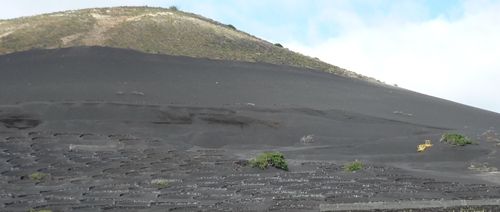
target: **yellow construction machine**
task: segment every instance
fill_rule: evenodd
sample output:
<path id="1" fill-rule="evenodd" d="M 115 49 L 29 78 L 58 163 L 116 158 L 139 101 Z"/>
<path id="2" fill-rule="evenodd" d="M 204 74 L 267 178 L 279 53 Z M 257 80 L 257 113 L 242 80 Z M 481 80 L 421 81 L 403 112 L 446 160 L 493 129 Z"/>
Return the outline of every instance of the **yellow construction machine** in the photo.
<path id="1" fill-rule="evenodd" d="M 429 148 L 433 146 L 431 142 L 431 140 L 424 140 L 426 141 L 422 144 L 419 144 L 417 147 L 417 152 L 422 152 Z"/>

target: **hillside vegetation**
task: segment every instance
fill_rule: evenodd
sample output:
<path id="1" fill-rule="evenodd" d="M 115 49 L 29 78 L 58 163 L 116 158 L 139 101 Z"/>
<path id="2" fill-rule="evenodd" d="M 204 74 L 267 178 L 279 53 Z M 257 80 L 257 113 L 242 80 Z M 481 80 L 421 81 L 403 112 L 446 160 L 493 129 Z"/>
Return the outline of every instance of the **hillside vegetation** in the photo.
<path id="1" fill-rule="evenodd" d="M 238 30 L 229 24 L 223 24 L 194 14 L 172 9 L 144 7 L 116 7 L 114 8 L 99 8 L 60 12 L 0 21 L 0 54 L 4 54 L 38 48 L 47 49 L 80 46 L 101 46 L 132 49 L 147 53 L 175 55 L 214 59 L 259 62 L 300 67 L 320 70 L 350 77 L 368 79 L 368 78 L 310 57 L 300 54 L 258 38 Z"/>

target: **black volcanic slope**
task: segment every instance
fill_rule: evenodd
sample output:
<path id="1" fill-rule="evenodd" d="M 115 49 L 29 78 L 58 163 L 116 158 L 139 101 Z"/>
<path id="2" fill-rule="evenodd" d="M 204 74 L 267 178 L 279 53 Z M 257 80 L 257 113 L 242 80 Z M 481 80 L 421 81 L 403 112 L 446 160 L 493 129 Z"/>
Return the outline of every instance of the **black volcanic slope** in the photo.
<path id="1" fill-rule="evenodd" d="M 319 210 L 321 204 L 379 201 L 454 199 L 483 199 L 500 198 L 500 176 L 494 171 L 500 164 L 498 160 L 500 115 L 401 89 L 387 87 L 316 71 L 276 65 L 221 61 L 146 54 L 128 50 L 92 47 L 22 52 L 0 56 L 0 211 L 22 211 L 46 208 L 55 211 L 138 211 L 193 210 Z M 290 172 L 274 169 L 260 170 L 249 167 L 246 161 L 262 151 L 282 151 L 289 162 Z M 460 132 L 474 139 L 474 145 L 458 147 L 438 142 L 443 132 Z M 344 172 L 342 164 L 357 159 L 365 163 L 365 168 L 355 173 Z M 416 146 L 426 139 L 433 140 L 434 146 L 424 153 L 416 153 Z M 34 179 L 32 173 L 43 172 L 43 179 Z M 485 208 L 495 210 L 494 205 Z"/>

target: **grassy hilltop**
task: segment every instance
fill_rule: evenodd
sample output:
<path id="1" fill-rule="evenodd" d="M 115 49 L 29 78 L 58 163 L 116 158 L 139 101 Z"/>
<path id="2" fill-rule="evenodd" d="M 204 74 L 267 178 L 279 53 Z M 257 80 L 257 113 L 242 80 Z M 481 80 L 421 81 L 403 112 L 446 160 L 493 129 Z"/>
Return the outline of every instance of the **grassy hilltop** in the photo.
<path id="1" fill-rule="evenodd" d="M 132 49 L 147 53 L 177 55 L 204 58 L 253 62 L 261 62 L 315 69 L 355 78 L 369 79 L 369 78 L 321 61 L 289 50 L 241 31 L 229 24 L 223 24 L 195 14 L 180 11 L 173 7 L 169 9 L 145 7 L 116 7 L 114 8 L 99 8 L 60 12 L 6 20 L 0 20 L 0 54 L 4 54 L 38 48 L 47 49 L 78 46 L 101 46 Z"/>

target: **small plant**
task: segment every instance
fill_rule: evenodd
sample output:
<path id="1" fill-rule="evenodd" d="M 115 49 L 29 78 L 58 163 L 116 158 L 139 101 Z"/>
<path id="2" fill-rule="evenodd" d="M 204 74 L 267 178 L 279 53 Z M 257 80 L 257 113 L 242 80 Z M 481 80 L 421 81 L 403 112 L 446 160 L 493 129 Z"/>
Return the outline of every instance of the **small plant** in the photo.
<path id="1" fill-rule="evenodd" d="M 29 179 L 31 179 L 31 180 L 39 182 L 43 180 L 47 177 L 47 174 L 45 173 L 39 172 L 35 172 L 29 175 Z"/>
<path id="2" fill-rule="evenodd" d="M 29 212 L 52 212 L 52 210 L 48 209 L 39 209 L 41 210 L 30 209 Z"/>
<path id="3" fill-rule="evenodd" d="M 464 146 L 468 144 L 472 144 L 472 143 L 471 139 L 463 135 L 454 133 L 447 133 L 443 134 L 440 140 L 441 142 L 445 142 L 450 144 L 460 146 Z"/>
<path id="4" fill-rule="evenodd" d="M 161 188 L 165 188 L 169 186 L 169 181 L 165 179 L 155 179 L 151 181 L 151 184 L 161 189 Z"/>
<path id="5" fill-rule="evenodd" d="M 229 24 L 225 26 L 233 30 L 236 30 L 236 27 L 230 24 Z"/>
<path id="6" fill-rule="evenodd" d="M 486 212 L 486 210 L 485 209 L 470 207 L 466 207 L 468 208 L 460 208 L 460 211 L 456 211 L 459 212 Z"/>
<path id="7" fill-rule="evenodd" d="M 274 46 L 278 47 L 283 48 L 282 44 L 278 43 L 275 43 Z"/>
<path id="8" fill-rule="evenodd" d="M 178 11 L 178 8 L 175 6 L 170 6 L 169 9 L 173 11 Z"/>
<path id="9" fill-rule="evenodd" d="M 261 169 L 266 169 L 270 166 L 287 171 L 288 171 L 288 167 L 287 163 L 283 154 L 279 152 L 265 152 L 260 155 L 254 159 L 250 160 L 250 163 L 252 167 L 257 167 Z"/>
<path id="10" fill-rule="evenodd" d="M 314 136 L 313 134 L 309 134 L 309 135 L 304 136 L 300 139 L 301 143 L 307 144 L 312 143 L 314 143 Z"/>
<path id="11" fill-rule="evenodd" d="M 360 163 L 362 162 L 356 160 L 356 161 L 349 163 L 345 164 L 344 166 L 344 170 L 348 172 L 353 172 L 361 170 L 363 167 L 363 163 Z"/>

